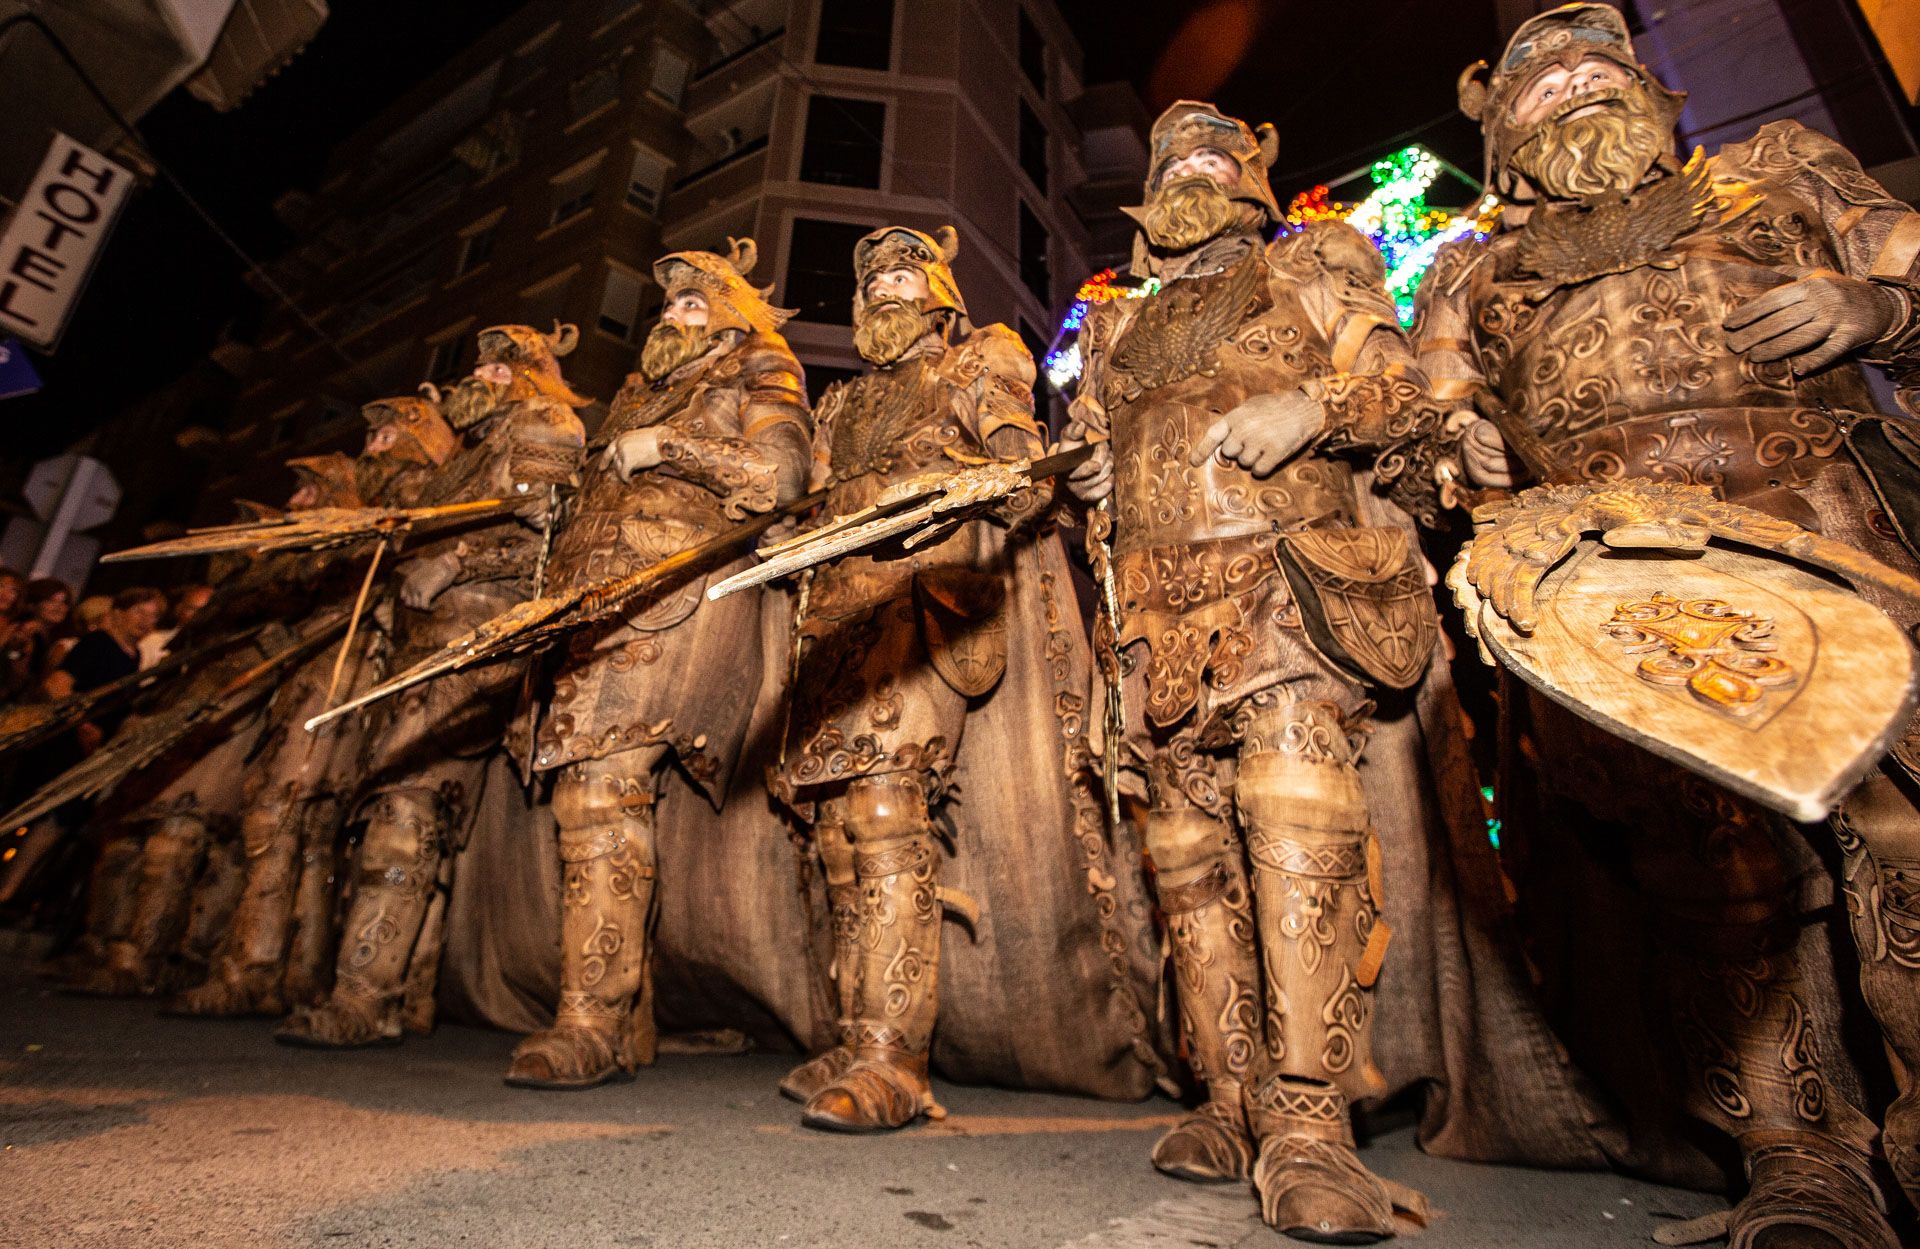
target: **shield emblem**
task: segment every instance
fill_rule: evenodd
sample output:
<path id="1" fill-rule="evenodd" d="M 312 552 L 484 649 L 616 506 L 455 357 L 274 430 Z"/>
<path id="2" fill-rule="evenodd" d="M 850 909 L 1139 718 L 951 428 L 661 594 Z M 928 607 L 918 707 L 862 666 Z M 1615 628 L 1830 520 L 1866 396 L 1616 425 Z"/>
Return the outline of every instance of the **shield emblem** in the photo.
<path id="1" fill-rule="evenodd" d="M 1464 599 L 1482 642 L 1506 666 L 1546 696 L 1621 737 L 1801 822 L 1824 818 L 1903 733 L 1915 708 L 1916 660 L 1904 630 L 1843 583 L 1776 556 L 1714 544 L 1686 557 L 1654 549 L 1616 549 L 1587 538 L 1539 582 L 1533 631 L 1523 635 L 1481 598 Z"/>

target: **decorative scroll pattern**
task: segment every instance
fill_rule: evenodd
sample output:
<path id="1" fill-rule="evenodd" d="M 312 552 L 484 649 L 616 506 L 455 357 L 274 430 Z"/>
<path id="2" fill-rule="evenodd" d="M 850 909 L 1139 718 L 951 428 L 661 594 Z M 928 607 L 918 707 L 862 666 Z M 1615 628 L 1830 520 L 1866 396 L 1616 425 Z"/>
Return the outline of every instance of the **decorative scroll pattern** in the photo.
<path id="1" fill-rule="evenodd" d="M 1768 690 L 1790 688 L 1800 679 L 1792 666 L 1775 655 L 1774 621 L 1716 599 L 1681 599 L 1658 592 L 1649 599 L 1620 604 L 1601 631 L 1630 654 L 1645 655 L 1636 671 L 1648 683 L 1665 687 L 1684 686 L 1711 709 L 1733 716 L 1744 716 L 1757 709 Z"/>

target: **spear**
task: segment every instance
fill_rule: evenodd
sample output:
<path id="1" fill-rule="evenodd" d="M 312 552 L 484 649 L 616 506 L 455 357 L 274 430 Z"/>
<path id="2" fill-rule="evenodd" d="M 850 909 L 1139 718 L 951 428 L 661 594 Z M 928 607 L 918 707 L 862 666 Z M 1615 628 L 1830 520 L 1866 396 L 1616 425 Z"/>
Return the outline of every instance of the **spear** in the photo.
<path id="1" fill-rule="evenodd" d="M 632 601 L 688 577 L 730 563 L 753 549 L 761 536 L 778 521 L 804 513 L 824 500 L 827 491 L 815 491 L 629 574 L 523 601 L 445 644 L 439 652 L 390 680 L 305 722 L 309 731 L 361 707 L 377 702 L 421 683 L 502 656 L 549 646 L 572 631 L 620 614 Z"/>
<path id="2" fill-rule="evenodd" d="M 193 529 L 182 537 L 122 550 L 102 557 L 100 563 L 201 555 L 246 550 L 269 552 L 292 550 L 319 550 L 396 535 L 419 525 L 456 520 L 479 519 L 505 514 L 522 503 L 509 499 L 487 499 L 415 508 L 320 508 L 304 509 L 268 519 Z"/>

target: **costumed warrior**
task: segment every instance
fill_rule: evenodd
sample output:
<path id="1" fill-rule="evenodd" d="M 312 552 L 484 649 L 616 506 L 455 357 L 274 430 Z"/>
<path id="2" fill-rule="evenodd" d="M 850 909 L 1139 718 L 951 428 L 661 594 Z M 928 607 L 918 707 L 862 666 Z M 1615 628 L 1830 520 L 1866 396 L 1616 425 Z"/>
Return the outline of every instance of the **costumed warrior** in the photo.
<path id="1" fill-rule="evenodd" d="M 360 624 L 341 646 L 324 649 L 277 684 L 260 748 L 246 765 L 245 802 L 239 828 L 247 862 L 245 890 L 203 983 L 169 1002 L 171 1013 L 198 1015 L 284 1014 L 289 1005 L 313 1002 L 323 995 L 334 948 L 336 837 L 360 758 L 363 717 L 349 717 L 311 733 L 301 727 L 308 718 L 358 691 L 372 677 L 392 607 L 379 598 L 361 606 Z M 379 400 L 362 408 L 369 427 L 364 449 L 352 468 L 357 506 L 411 508 L 436 469 L 453 454 L 458 441 L 433 397 L 411 395 Z M 350 576 L 328 576 L 333 593 L 320 599 L 330 609 L 354 601 L 365 560 L 337 561 Z"/>
<path id="2" fill-rule="evenodd" d="M 774 776 L 774 789 L 813 824 L 831 918 L 839 1042 L 790 1073 L 781 1090 L 803 1104 L 808 1126 L 853 1132 L 895 1129 L 939 1111 L 928 1083 L 929 1052 L 949 1075 L 1118 1096 L 1142 1096 L 1158 1067 L 1143 1006 L 1150 1005 L 1154 961 L 1137 868 L 1120 829 L 1110 850 L 1089 782 L 1084 735 L 1088 660 L 1060 543 L 1048 520 L 1051 489 L 1026 487 L 905 551 L 898 544 L 817 568 L 800 596 L 799 658 L 785 755 Z M 825 512 L 845 518 L 930 475 L 1029 459 L 1043 447 L 1033 410 L 1034 362 L 1016 335 L 1002 325 L 973 329 L 951 268 L 958 237 L 895 226 L 871 232 L 855 246 L 854 344 L 871 371 L 827 390 L 816 412 L 813 485 L 829 489 Z M 942 946 L 943 911 L 965 918 L 972 940 Z"/>
<path id="3" fill-rule="evenodd" d="M 148 994 L 161 990 L 164 971 L 172 989 L 196 980 L 239 895 L 230 889 L 224 906 L 212 905 L 227 876 L 239 881 L 244 875 L 228 854 L 243 808 L 246 761 L 258 746 L 265 719 L 257 710 L 201 728 L 120 784 L 101 814 L 125 829 L 146 829 L 136 869 L 130 874 L 96 873 L 79 970 L 67 983 L 73 991 L 109 995 Z M 231 628 L 306 617 L 321 560 L 310 555 L 276 554 L 250 560 L 217 582 L 214 598 L 173 645 L 182 648 Z M 287 510 L 359 506 L 352 462 L 340 455 L 323 455 L 287 461 L 296 483 Z M 169 703 L 194 704 L 212 700 L 227 682 L 291 639 L 288 630 L 271 623 L 253 642 L 176 682 Z M 169 957 L 179 952 L 196 953 L 199 966 L 169 969 Z M 112 839 L 100 860 L 103 868 L 123 861 Z M 136 740 L 143 724 L 137 717 L 124 724 L 121 735 Z M 204 874 L 212 893 L 196 909 L 194 897 Z M 117 885 L 130 891 L 124 902 L 109 895 Z M 86 955 L 97 949 L 102 961 L 89 967 Z M 120 750 L 121 742 L 110 739 L 103 751 Z"/>
<path id="4" fill-rule="evenodd" d="M 1086 363 L 1067 437 L 1100 445 L 1070 481 L 1080 498 L 1104 504 L 1091 515 L 1097 569 L 1112 602 L 1100 633 L 1116 649 L 1123 730 L 1120 765 L 1149 801 L 1145 838 L 1168 927 L 1185 1049 L 1207 1100 L 1154 1146 L 1155 1166 L 1192 1181 L 1254 1181 L 1267 1223 L 1300 1239 L 1356 1244 L 1393 1235 L 1393 1206 L 1420 1202 L 1371 1174 L 1355 1154 L 1350 1103 L 1388 1091 L 1371 1050 L 1373 988 L 1385 953 L 1380 856 L 1356 765 L 1373 688 L 1411 689 L 1428 669 L 1438 625 L 1418 554 L 1405 527 L 1367 527 L 1355 475 L 1371 465 L 1381 490 L 1403 478 L 1432 412 L 1384 286 L 1380 254 L 1348 224 L 1320 221 L 1266 243 L 1262 235 L 1282 220 L 1266 178 L 1277 140 L 1205 104 L 1179 101 L 1156 121 L 1133 268 L 1160 281 L 1158 293 L 1094 306 L 1079 339 Z"/>
<path id="5" fill-rule="evenodd" d="M 656 1045 L 648 936 L 656 870 L 655 812 L 673 763 L 717 809 L 726 795 L 760 688 L 763 653 L 759 592 L 706 603 L 703 577 L 684 578 L 635 605 L 623 619 L 574 633 L 537 738 L 535 767 L 560 772 L 552 794 L 563 872 L 560 999 L 554 1025 L 527 1038 L 514 1052 L 507 1083 L 540 1089 L 589 1087 L 653 1062 Z M 811 436 L 802 372 L 778 330 L 787 316 L 746 280 L 758 254 L 751 239 L 734 241 L 730 255 L 680 251 L 653 266 L 666 304 L 640 355 L 640 371 L 630 376 L 591 443 L 584 484 L 556 533 L 547 582 L 554 593 L 624 575 L 706 540 L 798 496 L 805 487 Z"/>
<path id="6" fill-rule="evenodd" d="M 1480 62 L 1461 75 L 1460 104 L 1486 134 L 1488 182 L 1505 203 L 1499 230 L 1486 241 L 1463 240 L 1442 249 L 1419 291 L 1421 363 L 1437 394 L 1461 410 L 1450 426 L 1473 485 L 1514 486 L 1500 425 L 1550 482 L 1604 484 L 1640 479 L 1691 486 L 1840 540 L 1899 570 L 1916 570 L 1900 489 L 1911 490 L 1913 457 L 1886 474 L 1884 451 L 1914 444 L 1881 409 L 1856 361 L 1886 363 L 1909 388 L 1920 365 L 1920 216 L 1872 181 L 1844 148 L 1793 121 L 1773 122 L 1714 156 L 1677 157 L 1671 135 L 1683 101 L 1638 62 L 1621 13 L 1600 4 L 1571 4 L 1524 23 L 1493 70 Z M 1832 964 L 1820 957 L 1821 928 L 1798 914 L 1802 881 L 1818 871 L 1787 820 L 1639 750 L 1540 697 L 1507 708 L 1529 714 L 1541 781 L 1556 804 L 1527 838 L 1553 841 L 1599 820 L 1621 830 L 1626 873 L 1653 912 L 1660 982 L 1686 1064 L 1685 1108 L 1739 1146 L 1750 1189 L 1730 1215 L 1698 1238 L 1725 1233 L 1737 1248 L 1895 1246 L 1871 1171 L 1874 1125 L 1849 1102 L 1858 1091 L 1839 1040 Z M 1864 994 L 1894 1059 L 1901 1094 L 1885 1120 L 1885 1155 L 1909 1197 L 1920 1197 L 1920 840 L 1920 815 L 1912 806 L 1916 742 L 1911 732 L 1833 817 Z M 1594 1003 L 1583 1020 L 1597 1040 L 1580 1059 L 1631 1099 L 1658 1095 L 1645 1067 L 1627 1070 L 1612 1000 L 1585 981 L 1566 997 Z M 1915 611 L 1886 595 L 1879 605 L 1909 626 Z"/>
<path id="7" fill-rule="evenodd" d="M 366 822 L 352 902 L 341 937 L 332 992 L 321 1006 L 296 1010 L 274 1035 L 289 1044 L 335 1049 L 399 1042 L 405 1027 L 428 1028 L 451 854 L 473 815 L 491 755 L 499 748 L 523 684 L 526 661 L 506 658 L 425 683 L 384 705 L 367 734 L 370 746 L 360 806 Z M 534 592 L 560 490 L 575 484 L 585 435 L 575 410 L 588 402 L 566 386 L 558 362 L 578 341 L 574 326 L 558 326 L 552 334 L 510 324 L 480 331 L 476 370 L 445 397 L 443 415 L 472 441 L 443 464 L 419 495 L 422 506 L 501 498 L 525 501 L 515 514 L 430 538 L 396 569 L 399 605 L 393 625 L 393 667 L 405 669 Z"/>

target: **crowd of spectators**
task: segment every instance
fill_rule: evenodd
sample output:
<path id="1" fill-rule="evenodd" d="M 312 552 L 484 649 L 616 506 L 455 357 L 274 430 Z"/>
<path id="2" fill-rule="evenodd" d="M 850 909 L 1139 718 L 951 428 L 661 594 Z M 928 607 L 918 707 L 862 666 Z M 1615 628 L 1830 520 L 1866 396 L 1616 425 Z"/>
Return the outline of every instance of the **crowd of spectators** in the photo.
<path id="1" fill-rule="evenodd" d="M 213 593 L 207 585 L 185 585 L 168 592 L 152 587 L 135 587 L 76 600 L 73 589 L 57 578 L 27 578 L 10 569 L 0 568 L 0 705 L 55 700 L 94 689 L 162 662 L 180 628 L 205 606 Z M 81 750 L 91 753 L 116 725 L 115 717 L 109 715 L 81 725 L 77 733 Z"/>

